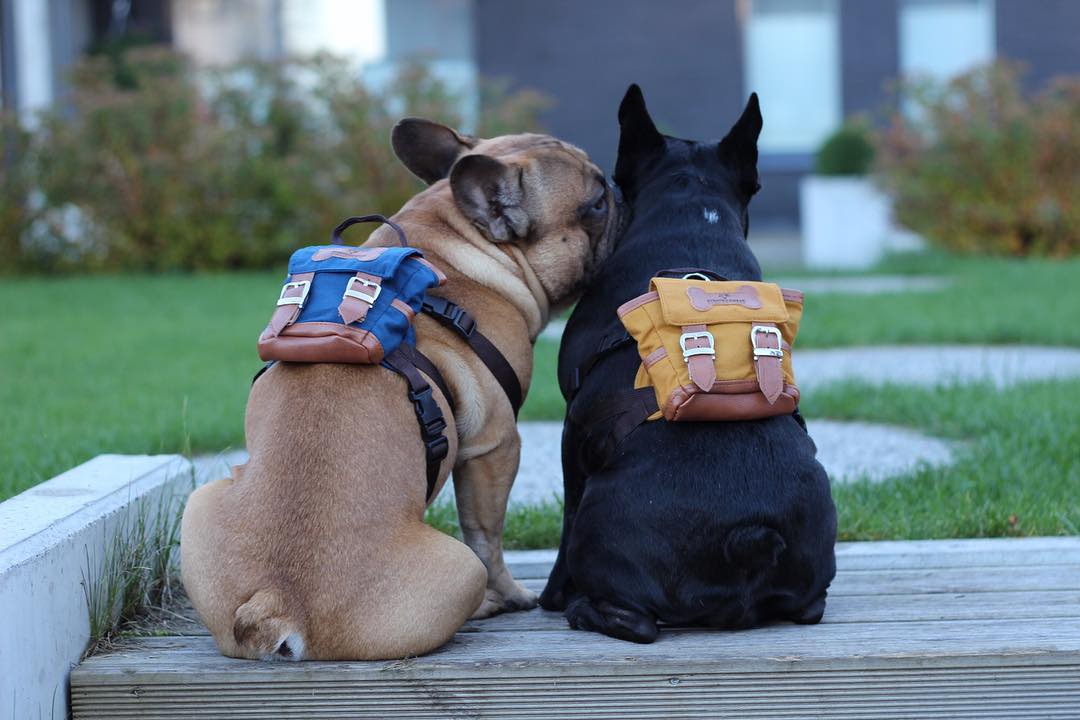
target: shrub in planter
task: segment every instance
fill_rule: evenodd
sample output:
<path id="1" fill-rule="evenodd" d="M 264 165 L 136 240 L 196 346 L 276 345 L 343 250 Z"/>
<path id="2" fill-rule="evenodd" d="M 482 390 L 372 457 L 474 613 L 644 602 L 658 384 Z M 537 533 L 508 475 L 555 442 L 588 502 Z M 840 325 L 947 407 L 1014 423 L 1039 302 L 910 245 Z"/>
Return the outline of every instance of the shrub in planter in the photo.
<path id="1" fill-rule="evenodd" d="M 849 120 L 825 140 L 815 157 L 815 173 L 800 179 L 800 213 L 803 261 L 810 268 L 866 268 L 878 261 L 884 253 L 890 234 L 890 216 L 888 200 L 866 175 L 873 161 L 874 149 L 867 124 L 860 120 Z"/>
<path id="2" fill-rule="evenodd" d="M 391 154 L 389 131 L 400 115 L 417 114 L 459 126 L 457 99 L 419 65 L 406 67 L 384 92 L 370 93 L 347 63 L 327 56 L 275 63 L 252 63 L 211 71 L 196 70 L 183 56 L 157 47 L 127 50 L 123 84 L 116 82 L 115 57 L 88 58 L 75 71 L 71 114 L 48 116 L 31 141 L 32 183 L 44 198 L 42 214 L 28 235 L 38 270 L 153 270 L 258 268 L 278 265 L 299 245 L 323 241 L 340 219 L 353 213 L 394 212 L 421 186 Z M 516 122 L 515 131 L 533 128 L 543 100 L 532 93 L 493 93 L 482 116 Z M 6 225 L 1 230 L 4 246 L 19 234 Z M 349 237 L 359 243 L 363 231 Z M 480 127 L 481 133 L 504 128 Z"/>
<path id="3" fill-rule="evenodd" d="M 826 139 L 815 156 L 815 174 L 826 176 L 862 176 L 868 174 L 874 159 L 875 151 L 869 127 L 864 121 L 852 120 L 844 124 Z"/>
<path id="4" fill-rule="evenodd" d="M 898 219 L 936 244 L 957 252 L 1061 256 L 1080 252 L 1080 204 L 1075 201 L 1080 178 L 1080 78 L 1060 78 L 1029 99 L 1021 93 L 1018 67 L 1000 62 L 958 77 L 945 85 L 917 84 L 907 89 L 915 110 L 908 118 L 897 115 L 877 142 L 882 179 L 893 195 Z"/>

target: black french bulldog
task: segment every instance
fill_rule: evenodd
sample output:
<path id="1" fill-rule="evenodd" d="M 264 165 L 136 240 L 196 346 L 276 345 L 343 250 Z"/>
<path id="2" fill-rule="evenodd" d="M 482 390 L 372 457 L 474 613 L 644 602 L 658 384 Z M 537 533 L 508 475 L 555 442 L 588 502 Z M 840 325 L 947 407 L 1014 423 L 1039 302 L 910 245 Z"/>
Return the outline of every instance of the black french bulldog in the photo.
<path id="1" fill-rule="evenodd" d="M 747 242 L 749 201 L 758 189 L 757 139 L 763 124 L 757 98 L 753 94 L 739 120 L 720 143 L 696 142 L 660 135 L 651 119 L 639 87 L 631 84 L 619 108 L 620 140 L 614 178 L 633 213 L 631 224 L 568 320 L 559 355 L 559 384 L 569 403 L 562 445 L 565 497 L 563 532 L 558 557 L 539 604 L 548 610 L 564 610 L 571 627 L 644 643 L 657 639 L 658 623 L 736 629 L 776 620 L 815 624 L 823 616 L 827 588 L 835 574 L 836 516 L 826 472 L 815 459 L 816 449 L 798 415 L 743 422 L 645 422 L 613 447 L 614 418 L 598 422 L 589 411 L 632 387 L 640 359 L 632 342 L 601 356 L 570 401 L 575 372 L 597 349 L 598 340 L 621 331 L 615 308 L 647 290 L 650 278 L 667 268 L 705 268 L 727 279 L 761 280 L 761 269 Z"/>

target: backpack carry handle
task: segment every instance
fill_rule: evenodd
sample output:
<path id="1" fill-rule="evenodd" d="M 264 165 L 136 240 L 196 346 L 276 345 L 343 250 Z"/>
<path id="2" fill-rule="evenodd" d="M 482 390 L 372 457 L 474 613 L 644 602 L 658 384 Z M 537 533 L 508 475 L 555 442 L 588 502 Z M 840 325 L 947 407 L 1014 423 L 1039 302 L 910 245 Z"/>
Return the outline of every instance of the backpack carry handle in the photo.
<path id="1" fill-rule="evenodd" d="M 716 281 L 724 281 L 729 279 L 713 271 L 699 268 L 673 268 L 659 271 L 655 274 L 658 277 L 709 280 Z"/>
<path id="2" fill-rule="evenodd" d="M 404 231 L 399 225 L 380 214 L 371 214 L 369 215 L 348 217 L 344 220 L 333 230 L 331 238 L 331 244 L 340 245 L 344 244 L 341 234 L 348 228 L 355 224 L 367 222 L 379 222 L 390 226 L 396 231 L 399 240 L 402 247 L 408 247 L 406 236 Z"/>

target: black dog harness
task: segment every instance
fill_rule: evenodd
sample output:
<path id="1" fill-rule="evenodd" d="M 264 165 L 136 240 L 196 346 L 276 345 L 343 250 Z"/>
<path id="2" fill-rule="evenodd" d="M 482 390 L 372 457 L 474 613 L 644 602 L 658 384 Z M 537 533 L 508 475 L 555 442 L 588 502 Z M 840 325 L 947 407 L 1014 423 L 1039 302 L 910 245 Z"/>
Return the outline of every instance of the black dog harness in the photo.
<path id="1" fill-rule="evenodd" d="M 424 374 L 434 382 L 451 408 L 451 414 L 455 413 L 455 404 L 445 380 L 434 364 L 414 345 L 402 341 L 397 349 L 384 358 L 381 364 L 401 376 L 407 382 L 409 399 L 413 405 L 425 450 L 427 488 L 425 500 L 431 500 L 441 464 L 448 454 L 449 442 L 444 433 L 447 423 L 435 399 L 431 385 L 425 380 Z M 446 299 L 428 294 L 423 301 L 421 311 L 456 333 L 475 353 L 492 374 L 508 398 L 516 418 L 523 401 L 521 385 L 511 364 L 492 342 L 480 332 L 475 318 L 460 306 Z M 349 217 L 334 229 L 333 238 L 339 241 L 341 232 L 353 224 L 363 222 L 383 222 L 394 229 L 402 246 L 407 246 L 405 233 L 399 225 L 381 215 Z M 274 363 L 270 362 L 260 369 L 252 380 L 253 384 Z"/>

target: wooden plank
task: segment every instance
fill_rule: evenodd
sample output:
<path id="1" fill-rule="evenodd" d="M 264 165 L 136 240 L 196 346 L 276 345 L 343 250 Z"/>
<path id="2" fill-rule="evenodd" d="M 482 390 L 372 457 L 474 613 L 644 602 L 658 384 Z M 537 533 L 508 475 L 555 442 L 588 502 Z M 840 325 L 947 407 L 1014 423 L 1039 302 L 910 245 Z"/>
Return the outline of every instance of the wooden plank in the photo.
<path id="1" fill-rule="evenodd" d="M 889 622 L 907 622 L 915 620 L 991 620 L 1052 618 L 1073 618 L 1080 624 L 1080 590 L 1028 592 L 861 595 L 830 597 L 823 623 Z M 535 630 L 557 630 L 567 628 L 562 613 L 535 609 L 528 612 L 509 613 L 482 620 L 472 620 L 465 623 L 459 632 L 523 632 Z M 207 635 L 209 631 L 196 620 L 189 623 L 172 623 L 170 635 Z M 195 611 L 188 605 L 177 611 L 196 619 Z"/>
<path id="2" fill-rule="evenodd" d="M 1059 652 L 1037 658 L 1019 647 L 996 657 L 974 654 L 950 658 L 926 652 L 928 636 L 920 635 L 913 644 L 925 649 L 914 654 L 850 656 L 845 664 L 822 668 L 810 655 L 745 658 L 727 641 L 753 633 L 714 633 L 701 654 L 703 633 L 680 635 L 643 648 L 614 641 L 575 643 L 593 657 L 568 658 L 565 647 L 553 648 L 546 657 L 509 660 L 505 657 L 493 664 L 492 647 L 481 653 L 462 644 L 434 656 L 396 663 L 321 663 L 271 664 L 221 659 L 202 637 L 185 639 L 186 649 L 169 639 L 141 640 L 130 665 L 87 676 L 85 669 L 94 659 L 72 674 L 72 706 L 75 719 L 98 718 L 441 717 L 745 717 L 891 718 L 906 717 L 977 717 L 984 718 L 1069 717 L 1080 702 L 1080 655 Z M 505 632 L 478 637 L 481 645 L 521 645 Z M 804 649 L 815 651 L 823 638 L 805 637 Z M 170 654 L 170 663 L 153 662 L 161 651 Z M 547 638 L 528 645 L 551 648 Z M 620 652 L 605 652 L 596 645 L 612 646 Z M 770 643 L 771 649 L 785 649 L 782 643 Z M 807 628 L 786 627 L 806 635 Z M 1031 636 L 1032 626 L 1018 632 Z M 528 633 L 548 636 L 568 633 Z"/>
<path id="3" fill-rule="evenodd" d="M 660 641 L 650 645 L 633 645 L 599 635 L 565 631 L 462 633 L 442 648 L 426 656 L 395 663 L 325 663 L 275 664 L 239 661 L 221 657 L 209 637 L 145 638 L 136 640 L 114 653 L 90 658 L 72 673 L 99 683 L 124 682 L 135 671 L 148 683 L 183 675 L 187 682 L 200 682 L 226 673 L 238 680 L 257 680 L 269 673 L 282 680 L 297 674 L 333 677 L 345 672 L 350 678 L 385 677 L 400 670 L 435 676 L 467 674 L 479 667 L 499 675 L 535 667 L 544 672 L 582 667 L 610 671 L 646 665 L 664 672 L 726 670 L 742 672 L 775 670 L 795 665 L 805 669 L 948 666 L 983 659 L 1009 658 L 1012 665 L 1023 665 L 1049 662 L 1080 663 L 1080 627 L 1051 619 L 1020 619 L 1005 621 L 912 621 L 898 627 L 896 623 L 839 623 L 814 626 L 777 625 L 734 633 L 701 629 L 663 631 Z"/>
<path id="4" fill-rule="evenodd" d="M 838 570 L 842 572 L 852 570 L 926 569 L 937 568 L 965 568 L 1005 566 L 1061 565 L 1066 564 L 1080 566 L 1080 537 L 1037 537 L 945 540 L 852 542 L 838 543 L 836 550 Z M 555 550 L 508 551 L 507 562 L 517 579 L 547 578 L 556 557 Z"/>
<path id="5" fill-rule="evenodd" d="M 149 637 L 123 643 L 115 652 L 91 658 L 71 673 L 73 718 L 96 718 L 381 718 L 392 717 L 621 718 L 666 717 L 793 718 L 1080 718 L 1080 555 L 1074 557 L 1078 539 L 1039 538 L 1030 540 L 847 544 L 837 553 L 841 569 L 834 584 L 824 622 L 816 626 L 775 625 L 742 632 L 665 628 L 656 644 L 641 646 L 567 629 L 562 615 L 537 610 L 468 623 L 445 647 L 425 657 L 374 663 L 261 663 L 221 658 L 209 637 Z M 530 568 L 525 586 L 542 588 L 552 553 L 510 559 L 515 569 Z M 1037 559 L 1023 563 L 1025 551 Z"/>
<path id="6" fill-rule="evenodd" d="M 1044 618 L 1071 619 L 1080 625 L 1080 591 L 1051 591 L 1047 592 L 1011 592 L 970 594 L 952 593 L 909 595 L 863 595 L 830 597 L 822 623 L 906 622 L 917 621 L 1035 619 Z M 506 614 L 483 620 L 468 621 L 460 632 L 519 632 L 535 630 L 558 630 L 566 627 L 566 622 L 561 613 L 538 610 Z"/>
<path id="7" fill-rule="evenodd" d="M 1034 592 L 1047 590 L 1064 591 L 1080 589 L 1080 566 L 1043 565 L 1031 567 L 1015 567 L 924 569 L 878 571 L 858 571 L 838 573 L 829 590 L 829 596 L 955 593 L 986 593 L 1028 591 Z M 547 581 L 540 579 L 521 580 L 525 587 L 538 592 Z"/>

